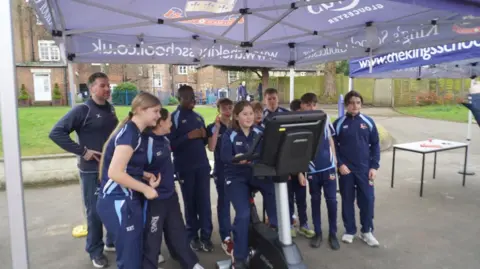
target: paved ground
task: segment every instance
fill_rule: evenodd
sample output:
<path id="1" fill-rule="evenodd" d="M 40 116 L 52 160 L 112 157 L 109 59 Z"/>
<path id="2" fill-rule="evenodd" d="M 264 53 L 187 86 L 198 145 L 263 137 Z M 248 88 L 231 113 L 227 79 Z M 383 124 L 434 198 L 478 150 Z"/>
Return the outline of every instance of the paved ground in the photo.
<path id="1" fill-rule="evenodd" d="M 467 178 L 467 187 L 461 187 L 461 176 L 457 173 L 463 160 L 461 151 L 446 152 L 438 154 L 437 179 L 431 179 L 433 156 L 427 158 L 425 190 L 423 199 L 418 196 L 419 186 L 421 156 L 406 152 L 397 152 L 396 183 L 394 190 L 390 188 L 392 151 L 382 153 L 381 169 L 376 184 L 376 196 L 375 233 L 381 244 L 380 248 L 372 249 L 357 240 L 353 245 L 342 245 L 340 251 L 332 252 L 326 245 L 314 250 L 309 248 L 307 239 L 299 238 L 295 240 L 300 247 L 309 268 L 364 269 L 478 269 L 480 262 L 480 246 L 478 242 L 480 211 L 480 160 L 480 147 L 474 139 L 471 154 L 472 169 L 478 174 Z M 92 267 L 83 251 L 84 240 L 71 238 L 71 228 L 81 222 L 79 189 L 77 185 L 43 189 L 29 189 L 25 191 L 31 268 L 47 269 L 87 269 Z M 466 130 L 466 124 L 445 122 L 395 116 L 376 116 L 376 113 L 369 113 L 392 133 L 398 142 L 406 142 L 425 139 L 429 137 L 462 141 Z M 0 193 L 0 254 L 1 268 L 11 268 L 6 203 L 5 193 Z M 203 265 L 207 268 L 213 268 L 216 260 L 226 257 L 217 249 L 214 253 L 199 255 Z M 339 210 L 339 236 L 343 231 L 340 209 Z M 163 268 L 170 269 L 179 268 L 176 264 L 168 263 Z M 475 125 L 472 137 L 479 137 L 479 130 Z M 218 234 L 214 233 L 214 244 L 219 242 Z M 322 218 L 326 220 L 326 211 L 323 206 Z M 216 198 L 215 190 L 212 183 L 212 197 Z M 216 203 L 212 199 L 212 208 L 215 213 Z M 168 258 L 168 250 L 163 251 Z M 109 255 L 113 261 L 115 255 Z"/>

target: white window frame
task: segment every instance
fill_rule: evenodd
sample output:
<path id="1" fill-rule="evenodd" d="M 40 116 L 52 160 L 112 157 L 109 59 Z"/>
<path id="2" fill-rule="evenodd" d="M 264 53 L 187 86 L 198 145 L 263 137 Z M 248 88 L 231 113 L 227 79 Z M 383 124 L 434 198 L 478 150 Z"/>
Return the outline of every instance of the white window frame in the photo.
<path id="1" fill-rule="evenodd" d="M 61 58 L 59 47 L 55 45 L 55 41 L 51 40 L 39 40 L 38 43 L 38 50 L 39 60 L 43 62 L 58 62 L 62 59 Z M 42 55 L 42 47 L 46 47 L 47 49 L 47 57 L 44 56 L 46 55 Z M 57 56 L 59 57 L 54 57 Z"/>
<path id="2" fill-rule="evenodd" d="M 152 87 L 155 88 L 162 88 L 163 86 L 163 78 L 161 73 L 154 72 L 152 76 Z"/>
<path id="3" fill-rule="evenodd" d="M 187 75 L 188 73 L 188 66 L 184 65 L 179 65 L 177 71 L 178 74 L 181 75 Z"/>
<path id="4" fill-rule="evenodd" d="M 196 72 L 197 71 L 196 66 L 192 65 L 191 65 L 187 67 L 189 68 L 188 69 L 187 72 L 192 71 L 192 72 Z"/>
<path id="5" fill-rule="evenodd" d="M 227 74 L 228 78 L 228 82 L 229 84 L 240 80 L 240 75 L 238 71 L 228 71 Z"/>

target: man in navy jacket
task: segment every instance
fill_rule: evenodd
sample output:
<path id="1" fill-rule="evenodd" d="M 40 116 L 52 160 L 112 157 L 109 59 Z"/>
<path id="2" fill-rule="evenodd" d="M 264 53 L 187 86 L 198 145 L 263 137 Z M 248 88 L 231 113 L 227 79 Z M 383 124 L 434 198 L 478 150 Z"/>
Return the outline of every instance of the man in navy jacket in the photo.
<path id="1" fill-rule="evenodd" d="M 91 75 L 88 80 L 88 85 L 91 96 L 85 103 L 78 105 L 71 110 L 62 118 L 58 121 L 49 134 L 50 139 L 63 149 L 80 157 L 78 165 L 82 186 L 83 199 L 86 208 L 88 231 L 86 243 L 86 250 L 89 254 L 94 267 L 99 268 L 104 268 L 108 266 L 108 261 L 103 252 L 104 249 L 108 251 L 115 251 L 113 244 L 114 238 L 107 232 L 106 246 L 103 241 L 103 225 L 96 211 L 97 191 L 99 187 L 98 171 L 102 148 L 118 123 L 118 119 L 115 113 L 113 106 L 107 101 L 111 93 L 109 80 L 106 74 L 98 72 Z M 78 143 L 71 139 L 70 135 L 74 130 L 77 134 L 78 138 Z"/>

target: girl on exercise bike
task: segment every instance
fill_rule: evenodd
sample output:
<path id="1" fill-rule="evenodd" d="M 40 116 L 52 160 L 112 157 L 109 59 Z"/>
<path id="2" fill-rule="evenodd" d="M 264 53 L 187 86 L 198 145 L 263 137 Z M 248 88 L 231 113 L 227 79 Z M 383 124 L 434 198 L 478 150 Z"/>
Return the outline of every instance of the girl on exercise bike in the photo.
<path id="1" fill-rule="evenodd" d="M 265 182 L 254 178 L 252 168 L 249 164 L 250 161 L 244 160 L 238 163 L 233 163 L 232 159 L 236 156 L 244 154 L 251 148 L 256 137 L 261 135 L 261 130 L 254 126 L 254 113 L 252 105 L 246 101 L 241 101 L 234 105 L 232 127 L 222 137 L 221 158 L 225 165 L 224 169 L 225 177 L 225 189 L 227 196 L 231 199 L 235 212 L 234 226 L 233 230 L 234 246 L 232 268 L 239 269 L 248 268 L 246 262 L 248 255 L 248 246 L 250 215 L 250 194 L 252 189 L 258 189 L 262 194 L 266 202 L 266 209 L 272 225 L 276 226 L 277 222 L 275 206 L 275 198 L 272 191 L 273 187 L 273 182 Z M 262 148 L 257 145 L 257 149 Z"/>

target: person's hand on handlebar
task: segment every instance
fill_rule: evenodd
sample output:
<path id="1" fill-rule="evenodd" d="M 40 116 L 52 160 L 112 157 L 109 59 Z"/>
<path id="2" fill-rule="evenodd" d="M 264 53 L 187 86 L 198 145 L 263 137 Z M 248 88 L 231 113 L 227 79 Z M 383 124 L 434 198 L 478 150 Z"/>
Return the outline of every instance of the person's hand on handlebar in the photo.
<path id="1" fill-rule="evenodd" d="M 307 180 L 304 174 L 303 173 L 299 173 L 298 175 L 298 179 L 300 186 L 301 186 L 305 187 L 307 184 Z"/>

